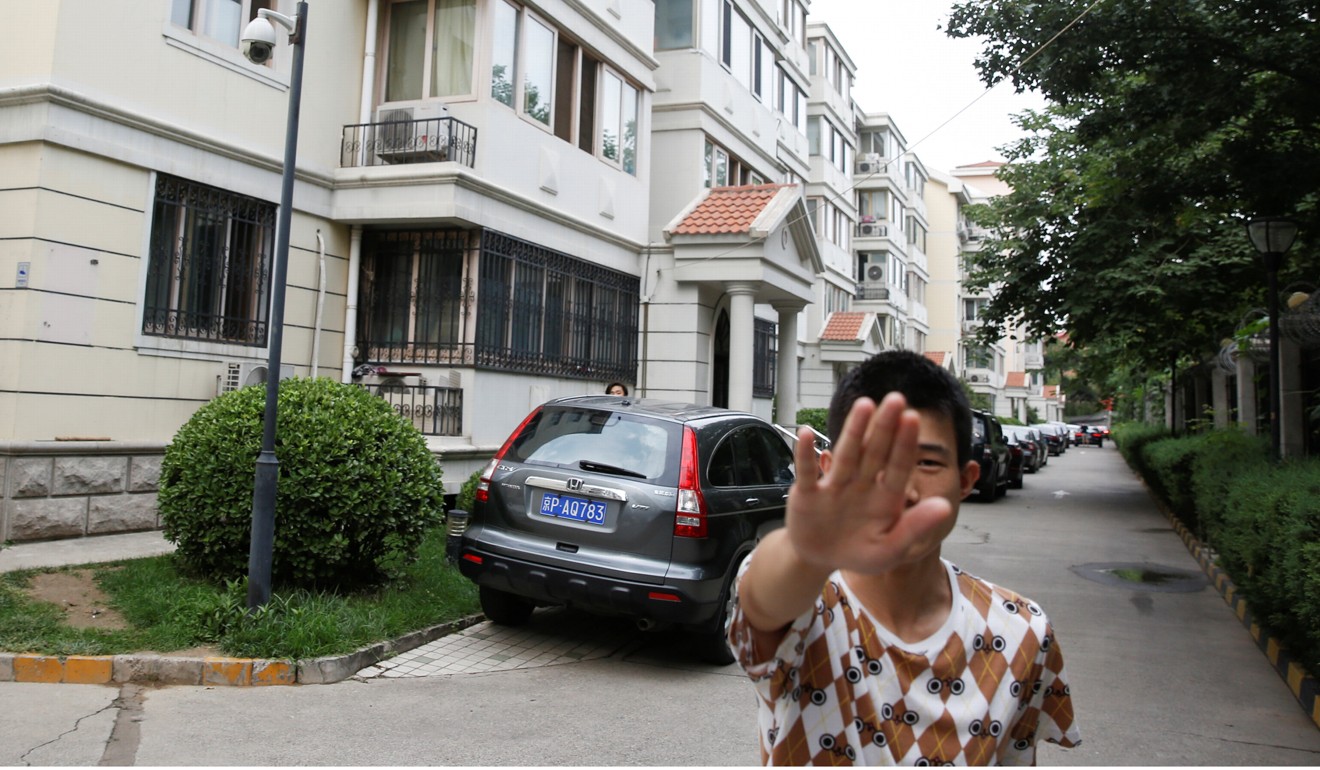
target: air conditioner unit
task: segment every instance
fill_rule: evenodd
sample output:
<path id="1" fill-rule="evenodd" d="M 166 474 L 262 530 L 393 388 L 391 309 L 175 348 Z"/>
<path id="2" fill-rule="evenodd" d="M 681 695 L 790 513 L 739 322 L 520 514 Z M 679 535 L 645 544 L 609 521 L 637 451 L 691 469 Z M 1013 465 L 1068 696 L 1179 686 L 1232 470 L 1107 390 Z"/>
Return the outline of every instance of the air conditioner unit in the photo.
<path id="1" fill-rule="evenodd" d="M 437 102 L 424 102 L 414 106 L 381 108 L 377 112 L 374 128 L 375 133 L 373 145 L 378 156 L 386 163 L 438 162 L 448 160 L 448 126 L 440 119 L 449 117 L 449 110 L 444 104 Z"/>
<path id="2" fill-rule="evenodd" d="M 217 377 L 217 395 L 237 390 L 254 384 L 265 383 L 267 379 L 268 366 L 265 362 L 253 361 L 227 361 L 222 366 L 221 372 Z M 281 364 L 281 380 L 294 376 L 293 366 L 288 364 Z"/>
<path id="3" fill-rule="evenodd" d="M 884 168 L 884 161 L 879 154 L 874 153 L 870 153 L 860 157 L 856 163 L 856 174 L 872 174 L 881 173 Z"/>
<path id="4" fill-rule="evenodd" d="M 887 225 L 878 223 L 860 223 L 858 226 L 858 235 L 861 237 L 885 237 L 887 234 Z"/>
<path id="5" fill-rule="evenodd" d="M 988 382 L 988 377 L 985 375 L 977 374 L 973 374 L 968 377 L 968 381 L 972 383 L 983 383 Z"/>
<path id="6" fill-rule="evenodd" d="M 865 272 L 865 280 L 869 283 L 882 283 L 884 280 L 884 269 L 882 265 L 873 263 L 867 266 Z"/>

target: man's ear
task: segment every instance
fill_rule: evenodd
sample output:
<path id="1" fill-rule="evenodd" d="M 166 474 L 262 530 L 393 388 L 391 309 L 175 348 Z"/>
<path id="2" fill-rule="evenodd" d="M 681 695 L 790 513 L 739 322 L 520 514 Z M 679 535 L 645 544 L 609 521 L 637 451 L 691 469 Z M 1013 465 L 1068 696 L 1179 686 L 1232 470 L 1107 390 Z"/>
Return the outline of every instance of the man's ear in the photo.
<path id="1" fill-rule="evenodd" d="M 974 461 L 970 461 L 963 466 L 960 475 L 962 497 L 965 498 L 970 494 L 975 484 L 979 480 L 981 469 L 980 463 Z"/>
<path id="2" fill-rule="evenodd" d="M 827 474 L 832 463 L 832 455 L 831 450 L 825 449 L 818 455 L 818 460 L 821 476 Z"/>

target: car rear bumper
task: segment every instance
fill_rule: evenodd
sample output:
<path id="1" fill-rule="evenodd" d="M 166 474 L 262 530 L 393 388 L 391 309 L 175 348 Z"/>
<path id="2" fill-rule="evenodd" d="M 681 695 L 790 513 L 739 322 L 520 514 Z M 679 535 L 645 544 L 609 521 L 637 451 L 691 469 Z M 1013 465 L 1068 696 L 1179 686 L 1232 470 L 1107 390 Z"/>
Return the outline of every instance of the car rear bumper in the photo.
<path id="1" fill-rule="evenodd" d="M 485 550 L 470 542 L 464 542 L 458 561 L 460 573 L 479 585 L 507 592 L 545 604 L 573 606 L 595 614 L 647 618 L 658 622 L 692 625 L 713 621 L 719 609 L 723 578 L 700 581 L 666 581 L 661 584 L 642 583 L 607 577 L 533 563 Z"/>

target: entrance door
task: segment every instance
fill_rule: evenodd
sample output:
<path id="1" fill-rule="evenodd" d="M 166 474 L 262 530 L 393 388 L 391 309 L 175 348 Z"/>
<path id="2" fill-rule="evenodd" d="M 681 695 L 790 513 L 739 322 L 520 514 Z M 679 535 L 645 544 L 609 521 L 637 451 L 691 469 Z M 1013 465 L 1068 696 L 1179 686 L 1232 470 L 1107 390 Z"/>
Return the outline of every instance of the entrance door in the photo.
<path id="1" fill-rule="evenodd" d="M 721 310 L 717 317 L 712 344 L 712 382 L 711 405 L 728 409 L 729 401 L 729 362 L 730 340 L 730 323 L 727 311 Z"/>

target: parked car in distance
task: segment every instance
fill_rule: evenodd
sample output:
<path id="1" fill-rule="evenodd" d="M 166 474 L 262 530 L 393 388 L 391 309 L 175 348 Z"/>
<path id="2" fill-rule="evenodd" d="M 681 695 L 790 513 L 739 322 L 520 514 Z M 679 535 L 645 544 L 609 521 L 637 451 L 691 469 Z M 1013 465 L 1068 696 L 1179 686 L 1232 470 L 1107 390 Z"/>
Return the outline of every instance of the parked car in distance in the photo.
<path id="1" fill-rule="evenodd" d="M 734 660 L 723 635 L 731 605 L 731 585 L 738 566 L 764 534 L 782 524 L 786 497 L 794 477 L 794 455 L 785 440 L 769 423 L 754 415 L 713 407 L 657 400 L 593 395 L 552 400 L 531 411 L 482 472 L 468 528 L 463 535 L 458 558 L 460 572 L 477 584 L 483 613 L 498 625 L 524 624 L 538 605 L 570 605 L 595 614 L 635 618 L 640 627 L 679 626 L 691 630 L 704 660 L 724 665 Z"/>
<path id="2" fill-rule="evenodd" d="M 1076 443 L 1080 445 L 1091 445 L 1099 447 L 1103 447 L 1104 439 L 1105 438 L 1101 428 L 1097 426 L 1082 425 L 1076 433 Z"/>
<path id="3" fill-rule="evenodd" d="M 1024 485 L 1024 480 L 1027 466 L 1032 462 L 1032 451 L 1029 440 L 1017 438 L 1006 432 L 1005 437 L 1008 449 L 1008 487 L 1015 489 L 1021 489 Z"/>
<path id="4" fill-rule="evenodd" d="M 1058 456 L 1063 454 L 1066 450 L 1068 441 L 1065 435 L 1064 428 L 1060 425 L 1049 423 L 1044 423 L 1031 426 L 1040 430 L 1047 443 L 1047 454 L 1050 456 Z"/>
<path id="5" fill-rule="evenodd" d="M 981 474 L 975 486 L 979 500 L 991 502 L 1006 493 L 1009 483 L 1009 464 L 1008 447 L 1000 421 L 992 414 L 978 410 L 972 410 L 972 458 L 981 465 Z"/>
<path id="6" fill-rule="evenodd" d="M 1078 433 L 1082 430 L 1082 426 L 1070 423 L 1065 425 L 1067 426 L 1069 440 L 1074 447 L 1081 444 L 1078 438 Z"/>
<path id="7" fill-rule="evenodd" d="M 1023 465 L 1023 473 L 1037 473 L 1042 466 L 1046 452 L 1044 448 L 1044 441 L 1039 432 L 1027 426 L 1017 426 L 1005 425 L 1003 428 L 1006 438 L 1011 444 L 1015 442 L 1021 446 L 1025 455 Z"/>

